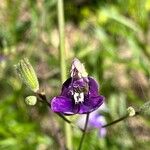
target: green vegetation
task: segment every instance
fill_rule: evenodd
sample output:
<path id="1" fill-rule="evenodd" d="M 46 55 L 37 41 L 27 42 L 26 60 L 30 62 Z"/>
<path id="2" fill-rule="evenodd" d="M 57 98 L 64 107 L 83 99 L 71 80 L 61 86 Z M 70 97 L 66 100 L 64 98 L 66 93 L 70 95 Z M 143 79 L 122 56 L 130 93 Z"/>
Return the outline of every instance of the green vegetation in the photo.
<path id="1" fill-rule="evenodd" d="M 27 106 L 25 102 L 26 97 L 33 94 L 24 84 L 22 84 L 15 71 L 14 67 L 22 58 L 27 57 L 33 65 L 39 80 L 41 88 L 45 89 L 48 100 L 60 93 L 61 84 L 59 51 L 58 48 L 59 41 L 57 15 L 57 0 L 26 0 L 22 1 L 18 0 L 1 0 L 0 7 L 0 150 L 41 150 L 52 149 L 56 150 L 63 147 L 64 139 L 64 127 L 62 121 L 56 114 L 52 113 L 46 105 L 39 103 L 34 106 Z M 108 108 L 108 112 L 103 113 L 106 118 L 107 122 L 109 122 L 124 115 L 128 106 L 136 108 L 141 106 L 150 99 L 150 0 L 72 0 L 65 0 L 64 4 L 65 26 L 65 47 L 68 76 L 71 62 L 74 57 L 79 58 L 85 65 L 86 69 L 90 75 L 95 77 L 100 85 L 100 93 L 106 97 L 106 104 Z M 83 146 L 83 150 L 148 150 L 150 146 L 150 125 L 149 116 L 138 116 L 119 123 L 111 127 L 107 127 L 107 134 L 105 138 L 99 138 L 97 134 L 97 129 L 87 133 Z M 82 133 L 81 130 L 73 129 L 73 148 L 77 149 Z M 71 119 L 76 121 L 76 115 Z"/>

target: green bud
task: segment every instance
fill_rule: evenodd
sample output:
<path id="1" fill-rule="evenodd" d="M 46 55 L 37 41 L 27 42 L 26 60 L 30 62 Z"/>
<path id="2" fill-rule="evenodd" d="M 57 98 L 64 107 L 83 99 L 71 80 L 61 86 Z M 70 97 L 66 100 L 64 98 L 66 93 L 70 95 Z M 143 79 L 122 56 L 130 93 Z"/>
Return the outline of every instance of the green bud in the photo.
<path id="1" fill-rule="evenodd" d="M 130 107 L 127 108 L 128 115 L 131 117 L 133 117 L 136 113 L 134 108 L 130 106 Z"/>
<path id="2" fill-rule="evenodd" d="M 36 96 L 29 96 L 25 98 L 25 101 L 27 105 L 34 106 L 36 104 L 37 100 Z"/>
<path id="3" fill-rule="evenodd" d="M 16 65 L 15 66 L 16 69 L 18 74 L 21 79 L 32 91 L 37 92 L 39 89 L 39 83 L 35 72 L 32 66 L 27 58 L 23 58 L 25 59 L 20 60 L 20 62 Z"/>
<path id="4" fill-rule="evenodd" d="M 145 103 L 140 107 L 139 112 L 142 116 L 143 115 L 150 116 L 150 101 L 149 101 Z"/>

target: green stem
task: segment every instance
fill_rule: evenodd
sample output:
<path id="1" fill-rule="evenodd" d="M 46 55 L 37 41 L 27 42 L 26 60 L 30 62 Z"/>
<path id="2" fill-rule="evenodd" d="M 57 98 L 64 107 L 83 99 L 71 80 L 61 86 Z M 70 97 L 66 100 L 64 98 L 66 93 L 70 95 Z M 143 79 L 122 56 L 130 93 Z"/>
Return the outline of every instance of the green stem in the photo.
<path id="1" fill-rule="evenodd" d="M 86 120 L 83 132 L 80 142 L 78 149 L 79 150 L 83 149 L 82 148 L 83 143 L 85 136 L 88 123 L 89 117 L 90 114 L 88 113 L 86 117 Z"/>
<path id="2" fill-rule="evenodd" d="M 128 114 L 124 116 L 116 120 L 115 120 L 112 122 L 102 126 L 102 128 L 104 128 L 112 125 L 124 120 L 128 118 L 130 116 Z"/>
<path id="3" fill-rule="evenodd" d="M 63 0 L 58 0 L 57 4 L 58 16 L 58 20 L 59 36 L 59 48 L 60 62 L 61 74 L 61 78 L 62 84 L 66 79 L 66 65 L 65 60 L 66 62 L 65 57 L 65 40 L 64 25 L 64 13 L 63 4 Z"/>
<path id="4" fill-rule="evenodd" d="M 37 98 L 38 98 L 39 102 L 45 103 L 47 106 L 51 108 L 50 103 L 48 101 L 46 97 L 45 92 L 39 92 L 35 93 L 35 94 Z M 84 130 L 81 129 L 72 122 L 66 117 L 64 115 L 60 113 L 54 113 L 56 114 L 67 123 L 73 127 L 82 131 Z"/>
<path id="5" fill-rule="evenodd" d="M 130 118 L 129 114 L 126 114 L 126 115 L 122 117 L 111 122 L 102 126 L 101 128 L 109 127 L 110 126 L 120 122 L 121 121 L 122 121 L 128 118 L 129 116 Z M 140 115 L 139 114 L 138 110 L 137 113 L 136 111 L 134 116 Z"/>
<path id="6" fill-rule="evenodd" d="M 60 62 L 61 75 L 61 79 L 62 85 L 63 83 L 66 79 L 66 67 L 65 52 L 65 41 L 64 26 L 64 15 L 63 0 L 58 0 L 57 3 L 58 19 L 59 35 L 59 43 L 60 41 L 59 46 Z M 72 131 L 71 126 L 67 123 L 65 121 L 65 132 L 66 142 L 66 146 L 68 150 L 72 150 Z"/>

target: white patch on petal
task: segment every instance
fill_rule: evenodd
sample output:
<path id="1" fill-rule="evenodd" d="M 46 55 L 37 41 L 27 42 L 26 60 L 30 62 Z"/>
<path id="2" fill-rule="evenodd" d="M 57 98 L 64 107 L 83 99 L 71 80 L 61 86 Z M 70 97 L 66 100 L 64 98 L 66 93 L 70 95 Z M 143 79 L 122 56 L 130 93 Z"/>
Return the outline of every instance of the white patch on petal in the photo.
<path id="1" fill-rule="evenodd" d="M 74 96 L 75 105 L 76 104 L 85 102 L 84 101 L 84 93 L 82 92 L 83 93 L 79 93 L 75 92 L 73 96 Z"/>

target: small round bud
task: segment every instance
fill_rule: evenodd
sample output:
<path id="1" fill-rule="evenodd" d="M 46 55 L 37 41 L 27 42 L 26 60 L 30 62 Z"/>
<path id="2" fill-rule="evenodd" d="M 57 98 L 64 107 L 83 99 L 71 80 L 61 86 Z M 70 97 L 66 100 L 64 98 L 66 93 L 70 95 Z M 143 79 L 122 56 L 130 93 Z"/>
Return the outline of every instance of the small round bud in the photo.
<path id="1" fill-rule="evenodd" d="M 25 98 L 25 102 L 27 105 L 34 106 L 36 104 L 37 100 L 36 96 L 29 96 Z"/>
<path id="2" fill-rule="evenodd" d="M 135 109 L 134 108 L 130 106 L 130 107 L 127 108 L 128 115 L 131 117 L 133 117 L 135 114 Z"/>

